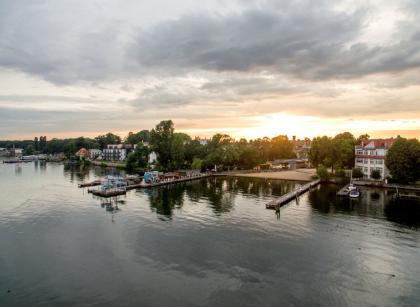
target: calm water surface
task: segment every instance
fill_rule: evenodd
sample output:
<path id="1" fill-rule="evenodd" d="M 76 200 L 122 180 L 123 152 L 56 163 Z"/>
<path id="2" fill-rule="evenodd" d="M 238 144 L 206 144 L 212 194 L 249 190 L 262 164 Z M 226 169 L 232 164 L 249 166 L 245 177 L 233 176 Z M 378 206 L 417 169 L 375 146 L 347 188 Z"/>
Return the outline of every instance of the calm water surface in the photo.
<path id="1" fill-rule="evenodd" d="M 55 305 L 74 306 L 264 306 L 297 305 L 320 306 L 420 306 L 420 204 L 416 202 L 392 203 L 391 192 L 380 190 L 363 190 L 362 199 L 357 201 L 339 200 L 334 196 L 338 186 L 323 186 L 282 208 L 280 216 L 265 208 L 265 203 L 297 186 L 294 182 L 228 178 L 215 178 L 149 190 L 130 191 L 118 204 L 119 210 L 111 211 L 85 190 L 76 188 L 78 183 L 95 179 L 107 171 L 66 169 L 60 164 L 29 163 L 20 165 L 0 164 L 0 306 L 47 306 Z"/>

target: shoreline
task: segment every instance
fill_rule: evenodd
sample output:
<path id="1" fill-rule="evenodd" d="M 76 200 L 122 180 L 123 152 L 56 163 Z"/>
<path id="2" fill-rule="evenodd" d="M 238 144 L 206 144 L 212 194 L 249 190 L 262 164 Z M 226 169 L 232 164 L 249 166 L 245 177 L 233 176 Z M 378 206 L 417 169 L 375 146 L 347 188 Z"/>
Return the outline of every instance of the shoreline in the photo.
<path id="1" fill-rule="evenodd" d="M 313 180 L 312 176 L 316 175 L 316 169 L 296 169 L 296 170 L 274 171 L 276 172 L 271 171 L 265 172 L 251 172 L 245 173 L 235 172 L 229 173 L 231 172 L 223 172 L 218 175 L 221 175 L 239 177 L 243 177 L 263 179 L 268 179 L 285 180 L 305 182 L 309 182 Z"/>

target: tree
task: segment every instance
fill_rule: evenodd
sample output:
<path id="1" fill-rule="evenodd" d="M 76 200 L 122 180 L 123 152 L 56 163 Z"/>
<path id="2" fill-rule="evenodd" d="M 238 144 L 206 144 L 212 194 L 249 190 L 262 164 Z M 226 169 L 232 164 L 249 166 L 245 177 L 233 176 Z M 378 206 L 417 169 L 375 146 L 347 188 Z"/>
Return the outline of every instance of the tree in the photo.
<path id="1" fill-rule="evenodd" d="M 361 145 L 362 142 L 365 141 L 369 140 L 370 137 L 369 134 L 363 134 L 361 135 L 357 138 L 356 143 L 357 145 Z"/>
<path id="2" fill-rule="evenodd" d="M 361 169 L 357 168 L 353 168 L 352 171 L 352 177 L 355 178 L 363 178 L 364 175 Z"/>
<path id="3" fill-rule="evenodd" d="M 238 167 L 242 169 L 251 169 L 259 164 L 263 162 L 262 156 L 261 155 L 257 148 L 251 144 L 247 144 L 246 142 L 240 142 L 237 144 L 238 154 L 239 152 L 238 161 Z"/>
<path id="4" fill-rule="evenodd" d="M 172 160 L 172 143 L 174 132 L 174 126 L 172 120 L 168 120 L 162 121 L 151 131 L 150 137 L 150 141 L 152 148 L 158 155 L 158 160 L 160 165 L 165 169 L 170 169 Z"/>
<path id="5" fill-rule="evenodd" d="M 202 159 L 194 158 L 193 163 L 192 161 L 191 168 L 193 169 L 197 169 L 197 170 L 201 169 L 203 165 L 203 161 Z"/>
<path id="6" fill-rule="evenodd" d="M 150 132 L 147 130 L 141 130 L 141 131 L 136 133 L 130 132 L 126 138 L 125 143 L 135 145 L 133 144 L 137 144 L 141 142 L 149 142 L 150 140 Z"/>
<path id="7" fill-rule="evenodd" d="M 377 169 L 372 169 L 370 176 L 373 179 L 377 179 L 375 180 L 381 179 L 381 174 L 379 170 Z"/>
<path id="8" fill-rule="evenodd" d="M 294 143 L 288 139 L 289 138 L 285 135 L 280 135 L 275 137 L 271 139 L 270 158 L 271 160 L 292 158 L 296 157 L 293 150 L 294 150 Z"/>
<path id="9" fill-rule="evenodd" d="M 323 181 L 327 181 L 329 178 L 329 174 L 327 169 L 324 165 L 320 164 L 319 164 L 316 171 L 318 177 Z"/>
<path id="10" fill-rule="evenodd" d="M 309 153 L 309 159 L 312 164 L 317 167 L 321 164 L 327 167 L 331 167 L 333 162 L 333 146 L 332 139 L 326 136 L 321 137 L 317 137 L 313 139 Z"/>
<path id="11" fill-rule="evenodd" d="M 148 158 L 150 153 L 150 149 L 142 144 L 143 143 L 139 143 L 136 147 L 136 149 L 128 155 L 126 163 L 126 167 L 127 171 L 132 172 L 139 169 L 144 170 L 148 165 Z"/>
<path id="12" fill-rule="evenodd" d="M 186 160 L 185 162 L 186 154 L 186 144 L 188 144 L 191 140 L 190 136 L 186 134 L 182 133 L 174 133 L 173 136 L 171 146 L 171 151 L 172 167 L 175 168 L 184 168 L 186 165 Z"/>
<path id="13" fill-rule="evenodd" d="M 121 143 L 121 139 L 119 136 L 109 132 L 105 135 L 101 135 L 96 137 L 95 140 L 96 140 L 98 144 L 100 149 L 103 150 L 107 145 L 114 144 L 119 144 Z"/>
<path id="14" fill-rule="evenodd" d="M 350 132 L 346 132 L 336 135 L 332 140 L 332 158 L 333 162 L 331 166 L 334 167 L 340 167 L 351 168 L 354 166 L 355 154 L 354 152 L 355 140 L 354 136 Z"/>
<path id="15" fill-rule="evenodd" d="M 404 138 L 398 137 L 387 153 L 385 164 L 389 170 L 393 180 L 400 183 L 413 183 L 420 179 L 420 144 L 418 140 L 414 139 L 408 140 Z"/>

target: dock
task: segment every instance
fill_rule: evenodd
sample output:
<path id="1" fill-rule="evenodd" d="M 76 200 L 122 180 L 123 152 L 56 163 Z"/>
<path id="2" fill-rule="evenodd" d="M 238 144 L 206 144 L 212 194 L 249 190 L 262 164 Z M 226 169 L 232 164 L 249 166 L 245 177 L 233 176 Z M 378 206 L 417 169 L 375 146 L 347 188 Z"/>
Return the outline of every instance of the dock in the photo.
<path id="1" fill-rule="evenodd" d="M 279 210 L 280 207 L 286 204 L 292 200 L 295 199 L 302 194 L 311 189 L 319 185 L 321 181 L 319 179 L 314 181 L 313 181 L 306 184 L 297 188 L 294 190 L 266 204 L 266 209 L 274 209 Z"/>
<path id="2" fill-rule="evenodd" d="M 137 184 L 129 185 L 125 188 L 128 190 L 139 188 L 148 188 L 166 185 L 177 183 L 190 181 L 200 179 L 211 177 L 212 175 L 205 174 L 203 175 L 197 176 L 187 177 L 165 181 L 163 181 L 155 183 L 149 183 L 151 184 L 145 183 L 141 183 Z"/>
<path id="3" fill-rule="evenodd" d="M 95 180 L 91 182 L 82 183 L 78 185 L 79 188 L 88 187 L 101 185 L 101 180 Z"/>
<path id="4" fill-rule="evenodd" d="M 347 185 L 340 189 L 336 194 L 338 196 L 348 196 L 349 194 L 349 189 L 348 189 L 350 185 L 351 184 L 347 184 Z"/>
<path id="5" fill-rule="evenodd" d="M 126 190 L 125 188 L 123 189 L 120 188 L 116 189 L 108 189 L 104 190 L 96 189 L 88 190 L 88 192 L 93 194 L 93 195 L 106 198 L 113 197 L 126 194 Z"/>

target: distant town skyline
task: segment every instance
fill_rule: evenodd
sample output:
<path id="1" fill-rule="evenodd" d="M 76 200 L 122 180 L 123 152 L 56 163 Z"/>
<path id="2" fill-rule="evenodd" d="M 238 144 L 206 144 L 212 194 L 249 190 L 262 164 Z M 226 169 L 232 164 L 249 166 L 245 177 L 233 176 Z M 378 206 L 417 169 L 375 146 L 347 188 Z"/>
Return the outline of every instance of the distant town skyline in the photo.
<path id="1" fill-rule="evenodd" d="M 262 1 L 186 0 L 179 1 L 161 0 L 149 2 L 126 0 L 123 5 L 117 0 L 91 1 L 7 1 L 0 2 L 0 139 L 29 139 L 41 135 L 61 138 L 82 136 L 91 137 L 108 132 L 124 136 L 129 132 L 152 128 L 161 120 L 172 119 L 177 130 L 193 136 L 208 137 L 218 132 L 249 139 L 284 134 L 301 138 L 336 134 L 347 130 L 356 136 L 367 133 L 373 137 L 420 137 L 420 23 L 420 2 L 411 0 L 329 1 Z"/>

